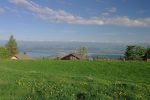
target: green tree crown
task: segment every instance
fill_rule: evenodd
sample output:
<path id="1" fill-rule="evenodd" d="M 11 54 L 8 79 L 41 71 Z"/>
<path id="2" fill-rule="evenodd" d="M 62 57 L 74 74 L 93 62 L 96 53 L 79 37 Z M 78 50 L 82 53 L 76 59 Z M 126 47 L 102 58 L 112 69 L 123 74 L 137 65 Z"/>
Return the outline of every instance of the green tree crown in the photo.
<path id="1" fill-rule="evenodd" d="M 16 39 L 12 36 L 10 36 L 10 38 L 7 44 L 6 43 L 6 47 L 10 55 L 8 56 L 12 56 L 18 53 L 19 51 L 17 45 Z"/>
<path id="2" fill-rule="evenodd" d="M 86 59 L 87 57 L 88 51 L 86 47 L 81 47 L 77 49 L 76 52 L 77 53 L 81 55 L 82 59 Z"/>
<path id="3" fill-rule="evenodd" d="M 125 59 L 128 60 L 142 60 L 143 55 L 144 57 L 145 52 L 145 48 L 140 46 L 127 46 L 127 48 L 125 54 Z"/>

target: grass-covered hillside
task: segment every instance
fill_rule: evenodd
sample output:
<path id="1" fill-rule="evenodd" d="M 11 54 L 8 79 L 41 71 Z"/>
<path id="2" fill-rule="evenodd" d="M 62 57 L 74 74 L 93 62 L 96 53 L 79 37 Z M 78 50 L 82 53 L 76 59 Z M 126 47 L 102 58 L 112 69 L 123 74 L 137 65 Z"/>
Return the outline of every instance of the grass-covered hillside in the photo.
<path id="1" fill-rule="evenodd" d="M 40 60 L 20 61 L 0 60 L 0 100 L 100 100 L 150 100 L 150 63 L 146 62 L 130 62 L 108 61 L 70 61 L 48 60 Z"/>

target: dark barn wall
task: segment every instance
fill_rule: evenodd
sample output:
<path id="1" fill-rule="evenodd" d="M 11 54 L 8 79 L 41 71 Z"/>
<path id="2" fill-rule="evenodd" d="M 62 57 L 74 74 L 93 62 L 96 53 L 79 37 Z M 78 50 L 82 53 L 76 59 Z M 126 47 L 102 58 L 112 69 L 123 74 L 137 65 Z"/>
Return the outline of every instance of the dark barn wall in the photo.
<path id="1" fill-rule="evenodd" d="M 61 59 L 64 60 L 77 60 L 79 59 L 73 56 L 74 55 L 71 55 L 67 56 Z"/>

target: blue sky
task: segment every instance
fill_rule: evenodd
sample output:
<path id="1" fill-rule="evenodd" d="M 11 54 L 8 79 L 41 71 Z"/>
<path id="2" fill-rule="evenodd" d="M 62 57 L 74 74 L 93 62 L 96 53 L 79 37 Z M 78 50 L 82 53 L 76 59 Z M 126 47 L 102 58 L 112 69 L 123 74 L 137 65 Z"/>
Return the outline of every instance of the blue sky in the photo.
<path id="1" fill-rule="evenodd" d="M 102 42 L 125 43 L 134 43 L 145 42 L 150 43 L 150 0 L 0 0 L 0 40 L 7 40 L 11 34 L 18 40 L 33 41 L 69 41 Z"/>

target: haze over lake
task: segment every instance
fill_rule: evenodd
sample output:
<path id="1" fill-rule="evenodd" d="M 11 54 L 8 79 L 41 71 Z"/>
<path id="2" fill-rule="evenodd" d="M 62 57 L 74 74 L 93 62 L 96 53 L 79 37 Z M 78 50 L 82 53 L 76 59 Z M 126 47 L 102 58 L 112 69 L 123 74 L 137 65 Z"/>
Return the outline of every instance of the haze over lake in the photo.
<path id="1" fill-rule="evenodd" d="M 21 42 L 19 43 L 20 51 L 25 52 L 26 52 L 32 56 L 35 57 L 50 57 L 54 58 L 57 57 L 61 57 L 67 54 L 76 52 L 76 49 L 81 47 L 84 46 L 87 48 L 88 48 L 88 56 L 93 57 L 104 57 L 113 58 L 117 58 L 121 56 L 123 56 L 123 52 L 124 52 L 126 46 L 122 44 L 116 44 L 104 43 L 100 43 L 84 42 Z"/>
<path id="2" fill-rule="evenodd" d="M 46 42 L 36 42 L 38 41 L 30 42 L 20 41 L 19 40 L 18 45 L 21 53 L 26 52 L 33 57 L 39 58 L 40 57 L 48 57 L 50 58 L 61 57 L 65 55 L 70 53 L 74 53 L 75 52 L 77 48 L 79 48 L 83 46 L 87 48 L 88 48 L 88 56 L 92 57 L 96 57 L 111 58 L 118 58 L 122 57 L 126 48 L 126 44 L 116 43 L 106 43 L 90 42 L 60 42 L 56 41 Z M 1 45 L 4 45 L 5 43 L 5 41 L 1 42 Z"/>

